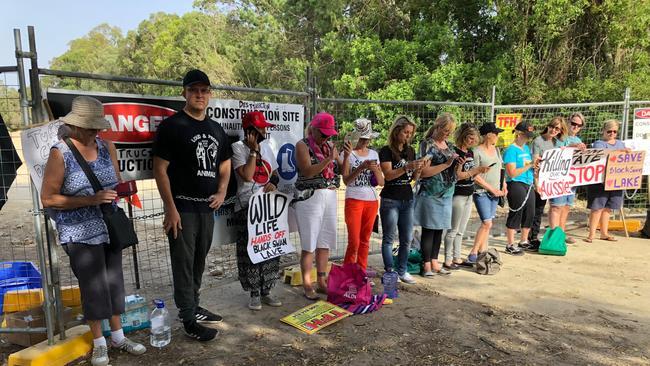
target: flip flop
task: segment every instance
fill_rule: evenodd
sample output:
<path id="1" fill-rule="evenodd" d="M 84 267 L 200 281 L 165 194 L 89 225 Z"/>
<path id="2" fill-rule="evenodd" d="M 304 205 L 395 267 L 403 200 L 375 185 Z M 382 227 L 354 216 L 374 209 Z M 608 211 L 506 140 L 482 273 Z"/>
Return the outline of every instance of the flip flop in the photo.
<path id="1" fill-rule="evenodd" d="M 616 242 L 618 241 L 615 237 L 611 236 L 606 236 L 608 237 L 601 237 L 600 240 L 603 240 L 612 242 Z"/>
<path id="2" fill-rule="evenodd" d="M 310 300 L 318 300 L 319 298 L 319 297 L 314 290 L 315 289 L 312 289 L 308 290 L 303 290 L 304 292 L 304 297 Z"/>
<path id="3" fill-rule="evenodd" d="M 583 238 L 583 241 L 588 243 L 592 243 L 593 241 L 593 239 L 589 238 Z"/>

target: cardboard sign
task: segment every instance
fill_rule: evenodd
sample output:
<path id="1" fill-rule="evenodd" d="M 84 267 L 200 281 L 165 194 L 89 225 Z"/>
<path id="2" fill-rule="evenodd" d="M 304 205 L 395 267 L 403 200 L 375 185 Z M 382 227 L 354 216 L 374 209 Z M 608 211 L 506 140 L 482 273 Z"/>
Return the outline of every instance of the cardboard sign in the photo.
<path id="1" fill-rule="evenodd" d="M 636 108 L 634 111 L 633 130 L 632 139 L 645 139 L 650 138 L 650 108 Z"/>
<path id="2" fill-rule="evenodd" d="M 538 192 L 543 200 L 572 194 L 571 185 L 572 178 L 569 173 L 573 158 L 574 148 L 559 148 L 544 151 L 539 169 Z"/>
<path id="3" fill-rule="evenodd" d="M 573 153 L 573 158 L 570 170 L 569 171 L 571 187 L 588 185 L 600 183 L 604 182 L 604 175 L 607 159 L 607 151 L 603 149 L 589 149 L 581 150 L 575 149 Z"/>
<path id="4" fill-rule="evenodd" d="M 503 132 L 499 134 L 498 140 L 496 146 L 505 147 L 513 143 L 514 139 L 514 135 L 513 132 L 515 127 L 522 119 L 522 113 L 511 113 L 509 114 L 497 114 L 495 122 L 497 127 L 504 130 Z"/>
<path id="5" fill-rule="evenodd" d="M 51 147 L 59 140 L 59 130 L 63 128 L 64 124 L 60 120 L 56 120 L 37 127 L 21 131 L 21 142 L 25 161 L 30 175 L 37 190 L 40 194 L 45 167 L 48 159 Z"/>
<path id="6" fill-rule="evenodd" d="M 281 319 L 281 321 L 290 325 L 308 334 L 313 334 L 327 326 L 353 314 L 352 313 L 331 303 L 323 301 L 318 301 L 299 310 Z"/>
<path id="7" fill-rule="evenodd" d="M 288 212 L 290 199 L 287 195 L 276 192 L 271 192 L 265 193 L 260 189 L 250 197 L 247 217 L 248 221 L 248 241 L 247 250 L 252 263 L 259 263 L 289 253 L 296 252 L 290 241 L 289 236 Z"/>
<path id="8" fill-rule="evenodd" d="M 647 157 L 650 152 L 650 140 L 646 139 L 642 140 L 633 140 L 629 139 L 624 141 L 625 146 L 633 150 L 645 151 Z M 650 175 L 650 159 L 645 159 L 643 169 L 643 175 Z"/>
<path id="9" fill-rule="evenodd" d="M 645 151 L 633 151 L 629 152 L 621 151 L 613 151 L 609 153 L 605 177 L 605 191 L 629 189 L 637 189 L 641 187 L 643 166 L 645 158 Z"/>

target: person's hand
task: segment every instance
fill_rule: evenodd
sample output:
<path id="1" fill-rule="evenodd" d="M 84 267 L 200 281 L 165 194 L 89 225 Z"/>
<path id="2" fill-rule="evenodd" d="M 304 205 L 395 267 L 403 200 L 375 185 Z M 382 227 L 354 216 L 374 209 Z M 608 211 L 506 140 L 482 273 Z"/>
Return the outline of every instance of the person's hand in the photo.
<path id="1" fill-rule="evenodd" d="M 248 146 L 251 150 L 256 152 L 259 151 L 259 145 L 257 141 L 258 137 L 257 136 L 257 132 L 253 130 L 251 130 L 246 133 L 245 139 Z"/>
<path id="2" fill-rule="evenodd" d="M 215 210 L 219 209 L 223 203 L 225 199 L 225 192 L 216 192 L 218 193 L 214 194 L 209 197 L 210 201 L 209 207 Z"/>
<path id="3" fill-rule="evenodd" d="M 576 148 L 580 150 L 585 150 L 587 148 L 586 144 L 582 143 L 579 143 L 575 145 Z"/>
<path id="4" fill-rule="evenodd" d="M 344 157 L 348 158 L 351 153 L 353 148 L 352 145 L 351 141 L 347 140 L 349 141 L 345 141 L 343 145 L 343 149 Z"/>
<path id="5" fill-rule="evenodd" d="M 378 163 L 377 160 L 371 159 L 373 160 L 367 160 L 368 162 L 368 169 L 374 172 L 378 172 L 380 168 Z"/>
<path id="6" fill-rule="evenodd" d="M 177 210 L 175 208 L 166 211 L 163 221 L 163 228 L 166 234 L 169 234 L 170 229 L 174 239 L 176 239 L 180 230 L 182 232 L 182 228 L 180 216 Z"/>
<path id="7" fill-rule="evenodd" d="M 267 183 L 263 188 L 263 192 L 265 193 L 270 192 L 276 190 L 277 187 L 272 183 Z"/>
<path id="8" fill-rule="evenodd" d="M 490 169 L 490 167 L 486 166 L 481 166 L 474 168 L 477 170 L 478 174 L 482 174 L 487 173 Z"/>
<path id="9" fill-rule="evenodd" d="M 330 151 L 330 153 L 328 157 L 326 158 L 328 161 L 328 163 L 335 160 L 338 156 L 339 155 L 338 152 L 337 148 L 334 146 L 333 146 Z"/>
<path id="10" fill-rule="evenodd" d="M 422 159 L 418 159 L 420 160 L 415 160 L 410 162 L 406 165 L 406 169 L 409 170 L 417 170 L 422 169 L 422 167 L 424 163 Z"/>
<path id="11" fill-rule="evenodd" d="M 99 206 L 100 204 L 104 204 L 113 202 L 117 197 L 117 192 L 113 190 L 101 190 L 97 192 L 92 197 L 92 202 L 94 206 Z"/>

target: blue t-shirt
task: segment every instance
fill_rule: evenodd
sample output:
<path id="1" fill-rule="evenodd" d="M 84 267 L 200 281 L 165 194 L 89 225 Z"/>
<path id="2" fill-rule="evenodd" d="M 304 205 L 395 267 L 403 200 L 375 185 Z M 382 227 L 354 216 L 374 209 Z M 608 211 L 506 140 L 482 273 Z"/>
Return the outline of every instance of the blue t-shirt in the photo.
<path id="1" fill-rule="evenodd" d="M 592 145 L 593 148 L 598 149 L 626 149 L 625 145 L 622 141 L 617 139 L 614 144 L 610 144 L 605 141 L 601 140 L 599 140 L 595 141 Z"/>
<path id="2" fill-rule="evenodd" d="M 581 139 L 577 136 L 567 136 L 564 141 L 564 145 L 561 146 L 568 146 L 577 144 L 582 143 Z"/>
<path id="3" fill-rule="evenodd" d="M 511 163 L 515 163 L 515 168 L 520 168 L 524 167 L 524 161 L 532 161 L 532 157 L 528 145 L 524 145 L 523 149 L 512 143 L 505 151 L 503 155 L 503 159 L 504 165 Z M 516 177 L 512 178 L 506 175 L 506 182 L 514 181 L 524 183 L 528 185 L 533 184 L 534 180 L 533 170 L 532 168 Z"/>

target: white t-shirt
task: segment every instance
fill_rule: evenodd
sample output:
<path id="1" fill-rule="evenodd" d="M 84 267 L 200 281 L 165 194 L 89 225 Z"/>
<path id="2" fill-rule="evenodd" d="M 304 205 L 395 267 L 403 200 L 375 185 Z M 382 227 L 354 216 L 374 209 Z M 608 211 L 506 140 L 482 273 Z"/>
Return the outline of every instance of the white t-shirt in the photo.
<path id="1" fill-rule="evenodd" d="M 261 160 L 256 167 L 252 182 L 247 182 L 242 179 L 239 174 L 235 171 L 235 175 L 237 183 L 237 192 L 238 200 L 235 201 L 235 210 L 238 211 L 243 208 L 248 206 L 248 200 L 253 193 L 267 184 L 272 173 L 278 167 L 275 155 L 268 144 L 268 139 L 260 143 Z M 246 164 L 251 150 L 241 140 L 231 145 L 233 154 L 231 159 L 234 170 Z"/>
<path id="2" fill-rule="evenodd" d="M 365 201 L 375 201 L 379 198 L 374 188 L 371 184 L 371 178 L 374 174 L 371 170 L 367 169 L 365 171 L 360 173 L 354 181 L 347 185 L 345 197 Z M 379 165 L 379 157 L 377 152 L 369 148 L 367 156 L 361 156 L 354 154 L 349 155 L 350 173 L 359 166 L 366 160 L 376 160 Z"/>

